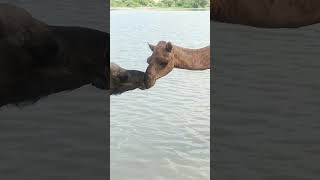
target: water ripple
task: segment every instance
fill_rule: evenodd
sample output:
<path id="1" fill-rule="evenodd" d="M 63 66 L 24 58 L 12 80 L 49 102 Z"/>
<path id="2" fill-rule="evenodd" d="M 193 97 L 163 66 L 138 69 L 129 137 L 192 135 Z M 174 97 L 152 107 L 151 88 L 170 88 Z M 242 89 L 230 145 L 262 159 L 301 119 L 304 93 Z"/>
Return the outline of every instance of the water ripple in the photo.
<path id="1" fill-rule="evenodd" d="M 210 131 L 209 127 L 210 121 L 210 71 L 199 71 L 173 70 L 169 75 L 159 80 L 154 87 L 147 91 L 135 90 L 119 96 L 111 96 L 111 179 L 151 179 L 160 180 L 164 179 L 185 180 L 196 180 L 209 179 L 209 151 Z M 111 60 L 127 68 L 145 71 L 147 66 L 146 59 L 151 53 L 146 42 L 155 43 L 161 40 L 169 40 L 177 44 L 192 48 L 207 46 L 210 41 L 209 21 L 207 21 L 210 13 L 206 11 L 198 12 L 182 12 L 142 11 L 113 11 L 111 15 Z"/>

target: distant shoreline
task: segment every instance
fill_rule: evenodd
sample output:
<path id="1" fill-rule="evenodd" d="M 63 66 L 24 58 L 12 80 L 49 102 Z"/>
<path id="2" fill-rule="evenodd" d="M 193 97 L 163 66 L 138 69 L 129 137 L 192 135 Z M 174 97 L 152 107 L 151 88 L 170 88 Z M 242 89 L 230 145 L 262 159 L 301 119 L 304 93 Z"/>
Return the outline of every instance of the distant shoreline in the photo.
<path id="1" fill-rule="evenodd" d="M 169 8 L 153 7 L 111 7 L 110 10 L 150 10 L 167 11 L 206 11 L 210 10 L 210 7 L 204 8 L 187 8 L 173 7 Z"/>

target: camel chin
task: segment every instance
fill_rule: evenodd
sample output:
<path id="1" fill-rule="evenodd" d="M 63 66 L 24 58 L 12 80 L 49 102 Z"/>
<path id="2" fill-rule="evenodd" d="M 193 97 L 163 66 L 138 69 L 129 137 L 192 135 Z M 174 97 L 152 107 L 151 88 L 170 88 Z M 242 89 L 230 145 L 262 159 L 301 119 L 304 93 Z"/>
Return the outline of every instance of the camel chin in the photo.
<path id="1" fill-rule="evenodd" d="M 106 92 L 110 95 L 118 95 L 131 90 L 138 89 L 144 90 L 145 88 L 144 79 L 144 75 L 145 73 L 140 71 L 134 70 L 128 70 L 123 68 L 116 64 L 112 63 L 110 65 L 110 88 Z"/>

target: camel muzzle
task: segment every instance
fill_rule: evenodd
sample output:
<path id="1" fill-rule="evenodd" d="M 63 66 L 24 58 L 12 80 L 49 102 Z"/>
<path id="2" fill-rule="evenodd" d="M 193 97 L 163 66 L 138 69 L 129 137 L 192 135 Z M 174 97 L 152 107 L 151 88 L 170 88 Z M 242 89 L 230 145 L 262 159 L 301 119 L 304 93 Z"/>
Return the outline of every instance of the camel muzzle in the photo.
<path id="1" fill-rule="evenodd" d="M 156 82 L 156 78 L 153 76 L 151 76 L 147 74 L 145 74 L 144 82 L 146 90 L 147 89 L 148 89 L 154 86 L 155 82 Z"/>

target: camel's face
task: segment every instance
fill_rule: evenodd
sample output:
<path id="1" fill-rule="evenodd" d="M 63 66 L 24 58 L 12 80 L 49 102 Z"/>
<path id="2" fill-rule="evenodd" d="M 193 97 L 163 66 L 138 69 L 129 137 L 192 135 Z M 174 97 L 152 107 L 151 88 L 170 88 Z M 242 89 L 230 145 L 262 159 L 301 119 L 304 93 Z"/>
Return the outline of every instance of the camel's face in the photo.
<path id="1" fill-rule="evenodd" d="M 173 45 L 169 42 L 167 43 L 163 41 L 161 41 L 155 46 L 149 44 L 150 49 L 153 51 L 152 55 L 148 58 L 147 62 L 149 65 L 146 71 L 145 78 L 145 84 L 146 88 L 150 88 L 155 84 L 156 80 L 166 75 L 170 72 L 171 72 L 174 67 L 174 60 L 172 56 L 172 51 Z"/>
<path id="2" fill-rule="evenodd" d="M 110 94 L 120 94 L 126 91 L 133 90 L 137 88 L 141 89 L 145 89 L 144 80 L 144 72 L 133 70 L 127 70 L 115 64 L 111 63 L 110 66 Z"/>

